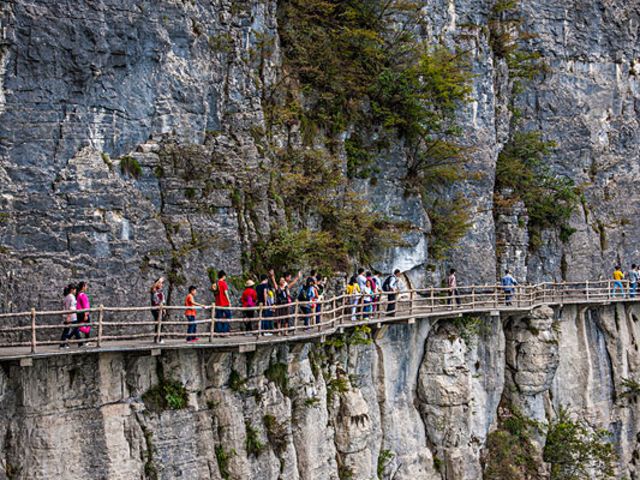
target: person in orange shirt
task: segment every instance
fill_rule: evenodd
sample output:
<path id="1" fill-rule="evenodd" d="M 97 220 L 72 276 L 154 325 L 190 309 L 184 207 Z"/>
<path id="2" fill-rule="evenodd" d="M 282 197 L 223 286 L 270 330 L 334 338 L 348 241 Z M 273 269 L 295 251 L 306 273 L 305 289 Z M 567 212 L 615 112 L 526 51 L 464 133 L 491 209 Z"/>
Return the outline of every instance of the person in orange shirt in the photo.
<path id="1" fill-rule="evenodd" d="M 187 342 L 194 342 L 199 340 L 195 335 L 197 330 L 196 317 L 197 313 L 195 307 L 203 307 L 205 306 L 195 301 L 195 296 L 197 292 L 196 286 L 191 285 L 188 290 L 188 294 L 185 300 L 185 306 L 190 308 L 185 309 L 185 315 L 189 323 L 187 333 Z"/>

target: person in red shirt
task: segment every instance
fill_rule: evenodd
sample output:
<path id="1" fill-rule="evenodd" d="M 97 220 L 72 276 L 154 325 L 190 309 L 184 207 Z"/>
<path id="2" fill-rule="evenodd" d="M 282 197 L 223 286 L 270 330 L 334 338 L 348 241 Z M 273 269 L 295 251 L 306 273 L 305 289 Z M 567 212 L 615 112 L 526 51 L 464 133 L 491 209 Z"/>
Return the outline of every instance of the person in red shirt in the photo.
<path id="1" fill-rule="evenodd" d="M 197 288 L 193 285 L 189 287 L 188 294 L 185 299 L 185 307 L 189 307 L 185 311 L 185 316 L 189 322 L 187 333 L 187 342 L 194 342 L 198 340 L 195 334 L 197 330 L 196 317 L 197 313 L 195 307 L 203 307 L 205 306 L 195 301 L 195 296 L 197 292 Z"/>
<path id="2" fill-rule="evenodd" d="M 258 301 L 257 297 L 257 293 L 254 287 L 255 283 L 251 280 L 247 280 L 245 284 L 245 289 L 242 294 L 241 299 L 241 303 L 244 308 L 256 308 Z M 255 310 L 243 310 L 243 315 L 246 320 L 244 324 L 245 330 L 248 332 L 254 330 L 254 326 L 252 320 L 255 315 Z"/>
<path id="3" fill-rule="evenodd" d="M 215 316 L 218 320 L 215 325 L 215 332 L 222 333 L 226 333 L 230 331 L 230 326 L 228 321 L 224 321 L 221 319 L 232 319 L 231 311 L 228 307 L 231 305 L 228 285 L 226 281 L 226 273 L 223 269 L 218 272 L 218 279 L 216 283 L 215 296 L 215 303 L 216 305 Z"/>

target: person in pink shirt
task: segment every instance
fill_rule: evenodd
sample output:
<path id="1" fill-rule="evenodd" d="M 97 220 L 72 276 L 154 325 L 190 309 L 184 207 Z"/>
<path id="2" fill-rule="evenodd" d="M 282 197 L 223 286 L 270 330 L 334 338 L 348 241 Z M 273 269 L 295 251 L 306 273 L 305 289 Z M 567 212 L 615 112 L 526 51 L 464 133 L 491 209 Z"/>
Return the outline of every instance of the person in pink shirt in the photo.
<path id="1" fill-rule="evenodd" d="M 90 322 L 90 312 L 81 312 L 81 310 L 86 310 L 90 309 L 90 303 L 86 292 L 88 288 L 88 283 L 83 281 L 77 285 L 77 300 L 78 320 L 78 324 L 80 324 L 79 331 L 84 334 L 85 339 L 89 338 L 91 329 Z"/>

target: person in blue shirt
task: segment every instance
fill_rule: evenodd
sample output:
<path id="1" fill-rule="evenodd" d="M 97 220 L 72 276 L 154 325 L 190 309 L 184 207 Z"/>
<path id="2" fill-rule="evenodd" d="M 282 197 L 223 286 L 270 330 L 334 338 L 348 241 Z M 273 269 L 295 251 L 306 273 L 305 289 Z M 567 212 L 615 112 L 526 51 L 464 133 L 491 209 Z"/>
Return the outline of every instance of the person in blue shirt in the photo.
<path id="1" fill-rule="evenodd" d="M 636 295 L 637 287 L 639 276 L 638 268 L 636 264 L 632 264 L 631 269 L 628 273 L 629 289 L 629 297 L 633 299 Z"/>
<path id="2" fill-rule="evenodd" d="M 519 284 L 514 277 L 510 273 L 508 269 L 507 269 L 504 276 L 502 277 L 501 282 L 502 287 L 505 294 L 505 301 L 506 305 L 511 305 L 514 292 L 515 292 L 515 286 Z"/>

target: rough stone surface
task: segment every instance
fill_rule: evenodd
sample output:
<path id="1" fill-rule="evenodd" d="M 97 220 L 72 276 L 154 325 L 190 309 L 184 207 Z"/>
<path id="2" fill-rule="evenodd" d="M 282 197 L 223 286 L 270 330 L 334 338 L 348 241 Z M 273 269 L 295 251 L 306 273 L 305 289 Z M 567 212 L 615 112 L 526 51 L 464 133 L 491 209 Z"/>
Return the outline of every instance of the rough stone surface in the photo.
<path id="1" fill-rule="evenodd" d="M 610 429 L 618 453 L 617 478 L 637 478 L 640 424 L 634 395 L 625 395 L 624 378 L 639 378 L 640 358 L 637 351 L 639 307 L 619 305 L 580 309 L 569 306 L 555 312 L 543 307 L 522 318 L 487 317 L 430 321 L 385 327 L 371 344 L 337 343 L 263 347 L 250 354 L 222 353 L 199 350 L 166 351 L 160 356 L 135 353 L 88 354 L 35 360 L 33 367 L 20 367 L 14 362 L 2 362 L 0 373 L 0 478 L 43 479 L 53 476 L 68 479 L 101 478 L 108 479 L 157 478 L 220 479 L 228 473 L 230 478 L 303 479 L 375 478 L 380 471 L 383 479 L 471 480 L 483 477 L 482 453 L 488 434 L 496 428 L 499 403 L 507 402 L 529 417 L 547 423 L 562 406 L 594 427 Z M 186 409 L 153 411 L 145 394 L 164 379 L 174 379 L 186 386 Z M 283 365 L 286 373 L 278 376 L 268 372 L 276 365 Z M 541 436 L 533 440 L 542 448 L 545 438 Z M 79 454 L 64 455 L 70 447 Z"/>

